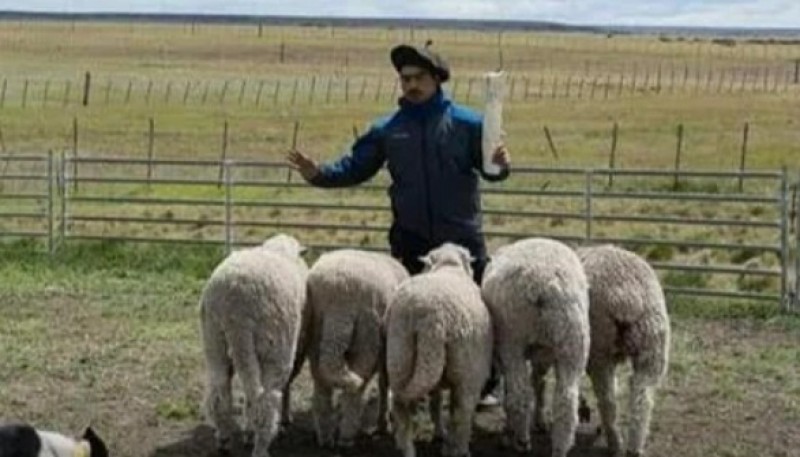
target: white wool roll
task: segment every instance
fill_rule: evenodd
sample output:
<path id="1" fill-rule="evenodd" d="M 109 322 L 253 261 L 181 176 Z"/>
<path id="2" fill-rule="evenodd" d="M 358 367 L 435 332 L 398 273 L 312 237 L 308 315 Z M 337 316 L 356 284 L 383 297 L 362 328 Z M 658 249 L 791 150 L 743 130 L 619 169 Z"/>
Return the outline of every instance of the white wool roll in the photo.
<path id="1" fill-rule="evenodd" d="M 493 175 L 499 174 L 501 170 L 500 167 L 492 162 L 492 155 L 495 149 L 503 142 L 502 113 L 503 100 L 506 90 L 506 74 L 502 71 L 490 72 L 484 75 L 485 83 L 485 102 L 484 117 L 482 135 L 483 169 L 485 173 Z"/>

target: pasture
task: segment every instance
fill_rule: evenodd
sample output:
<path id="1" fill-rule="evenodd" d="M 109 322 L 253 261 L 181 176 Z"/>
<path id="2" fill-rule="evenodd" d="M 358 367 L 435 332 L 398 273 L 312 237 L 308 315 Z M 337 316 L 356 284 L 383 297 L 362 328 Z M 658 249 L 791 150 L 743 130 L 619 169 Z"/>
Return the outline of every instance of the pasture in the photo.
<path id="1" fill-rule="evenodd" d="M 446 89 L 458 100 L 480 108 L 480 74 L 502 64 L 514 82 L 506 107 L 507 142 L 515 163 L 559 167 L 609 167 L 613 125 L 618 124 L 616 168 L 672 169 L 676 162 L 677 127 L 683 125 L 681 168 L 693 170 L 738 170 L 742 164 L 744 124 L 749 124 L 744 169 L 800 171 L 800 88 L 794 77 L 800 45 L 649 36 L 388 29 L 348 29 L 191 24 L 0 22 L 0 155 L 62 153 L 72 157 L 280 160 L 291 143 L 297 121 L 297 146 L 322 159 L 336 157 L 373 118 L 392 109 L 397 92 L 387 50 L 399 41 L 434 39 L 434 46 L 449 58 L 456 78 Z M 196 305 L 203 282 L 224 252 L 218 247 L 70 241 L 49 258 L 39 242 L 9 239 L 0 248 L 0 420 L 21 419 L 68 432 L 91 422 L 107 437 L 116 456 L 212 456 L 213 440 L 199 409 L 203 380 Z M 770 303 L 684 298 L 670 300 L 674 336 L 669 376 L 657 397 L 649 449 L 652 456 L 796 456 L 800 445 L 800 321 Z M 86 183 L 74 195 L 220 198 L 223 192 L 213 186 Z M 324 455 L 314 447 L 308 410 L 309 380 L 305 372 L 296 385 L 297 426 L 275 444 L 275 456 Z M 146 223 L 124 225 L 113 222 L 74 223 L 69 230 L 89 235 L 191 236 L 201 240 L 220 234 L 203 226 L 156 229 Z M 741 218 L 740 206 L 676 208 L 622 203 L 605 207 L 609 213 L 679 211 L 683 214 Z M 481 413 L 473 456 L 498 455 L 501 413 Z M 658 228 L 696 241 L 725 237 L 746 241 L 771 242 L 770 236 L 724 228 Z M 317 243 L 384 246 L 384 233 L 294 232 Z M 239 197 L 268 197 L 286 202 L 325 201 L 327 193 L 301 188 L 271 190 L 245 189 Z M 521 223 L 498 217 L 488 221 L 492 227 L 509 231 L 566 230 L 562 222 Z M 163 211 L 144 206 L 85 205 L 82 214 L 148 215 Z M 100 165 L 81 167 L 80 177 L 144 175 L 144 167 L 116 168 Z M 217 208 L 164 209 L 164 218 L 216 219 Z M 259 212 L 251 208 L 239 215 L 285 220 L 321 217 L 311 211 Z M 392 452 L 391 439 L 378 437 L 359 443 L 355 456 Z M 491 203 L 503 208 L 524 204 L 550 210 L 564 204 L 542 198 L 511 202 L 492 195 Z M 651 260 L 692 259 L 694 252 L 643 249 Z M 520 174 L 506 186 L 545 188 L 545 177 Z M 35 185 L 23 180 L 3 180 L 0 194 L 32 191 Z M 208 178 L 197 171 L 156 169 L 156 177 Z M 671 181 L 640 180 L 616 185 L 649 189 L 669 188 Z M 2 232 L 24 229 L 32 223 L 27 218 L 3 217 Z M 343 193 L 335 200 L 380 204 L 384 197 Z M 733 179 L 725 184 L 693 183 L 687 190 L 725 191 L 737 185 Z M 602 456 L 601 441 L 576 447 L 575 456 Z M 737 264 L 749 259 L 748 253 L 712 254 L 719 263 Z M 613 226 L 621 235 L 640 236 L 648 230 L 632 223 Z M 362 214 L 343 212 L 331 217 L 337 222 L 364 223 Z M 771 194 L 775 189 L 757 181 L 747 182 L 746 192 Z M 7 161 L 2 174 L 23 174 L 31 170 Z M 778 217 L 779 209 L 769 207 L 742 216 Z M 254 228 L 245 233 L 251 241 L 268 236 L 272 230 Z M 23 203 L 2 198 L 2 211 L 16 212 Z M 86 71 L 92 73 L 88 104 L 83 104 Z M 767 254 L 758 261 L 773 268 L 780 260 Z M 664 279 L 692 283 L 698 279 L 689 275 Z M 432 447 L 423 447 L 422 455 L 436 455 Z M 385 214 L 366 222 L 386 222 Z M 555 152 L 543 131 L 550 132 Z"/>

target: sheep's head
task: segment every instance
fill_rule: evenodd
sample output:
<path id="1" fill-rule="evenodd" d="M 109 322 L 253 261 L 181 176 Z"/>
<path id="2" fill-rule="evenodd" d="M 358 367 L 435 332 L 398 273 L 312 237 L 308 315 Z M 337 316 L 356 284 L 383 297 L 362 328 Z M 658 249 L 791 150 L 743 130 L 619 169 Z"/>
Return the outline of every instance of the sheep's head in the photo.
<path id="1" fill-rule="evenodd" d="M 473 273 L 471 265 L 474 259 L 466 248 L 452 243 L 445 243 L 439 247 L 430 251 L 427 255 L 420 258 L 424 266 L 423 272 L 432 271 L 444 267 L 453 267 L 462 268 L 471 277 Z"/>
<path id="2" fill-rule="evenodd" d="M 298 257 L 306 251 L 306 247 L 301 244 L 297 239 L 290 235 L 280 233 L 269 238 L 262 243 L 262 248 L 272 251 L 281 253 L 291 257 Z"/>

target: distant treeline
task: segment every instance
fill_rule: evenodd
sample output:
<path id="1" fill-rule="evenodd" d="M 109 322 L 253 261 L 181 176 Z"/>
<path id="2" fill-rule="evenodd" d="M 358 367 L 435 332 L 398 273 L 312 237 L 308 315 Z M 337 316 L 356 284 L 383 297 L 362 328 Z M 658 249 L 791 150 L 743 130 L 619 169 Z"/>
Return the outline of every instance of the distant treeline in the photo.
<path id="1" fill-rule="evenodd" d="M 59 13 L 12 11 L 0 11 L 0 21 L 39 20 L 130 22 L 187 23 L 233 24 L 252 24 L 319 27 L 361 27 L 451 29 L 481 30 L 590 32 L 605 33 L 605 28 L 537 21 L 464 20 L 456 19 L 390 18 L 355 18 L 312 16 L 233 15 L 203 14 L 122 13 Z"/>

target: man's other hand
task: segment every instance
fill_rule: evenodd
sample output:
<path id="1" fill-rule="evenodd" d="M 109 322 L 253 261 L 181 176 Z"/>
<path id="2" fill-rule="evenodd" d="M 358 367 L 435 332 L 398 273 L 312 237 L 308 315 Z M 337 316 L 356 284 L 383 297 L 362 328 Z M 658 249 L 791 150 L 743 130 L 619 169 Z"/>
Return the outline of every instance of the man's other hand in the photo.
<path id="1" fill-rule="evenodd" d="M 510 155 L 505 145 L 501 144 L 494 151 L 491 158 L 492 163 L 501 167 L 502 168 L 508 168 L 510 165 Z"/>
<path id="2" fill-rule="evenodd" d="M 315 161 L 301 152 L 296 150 L 293 150 L 288 152 L 286 159 L 291 167 L 295 170 L 299 172 L 304 179 L 309 182 L 319 174 L 319 167 Z"/>

